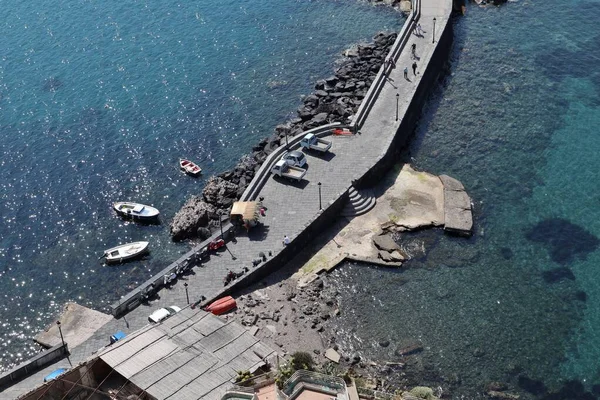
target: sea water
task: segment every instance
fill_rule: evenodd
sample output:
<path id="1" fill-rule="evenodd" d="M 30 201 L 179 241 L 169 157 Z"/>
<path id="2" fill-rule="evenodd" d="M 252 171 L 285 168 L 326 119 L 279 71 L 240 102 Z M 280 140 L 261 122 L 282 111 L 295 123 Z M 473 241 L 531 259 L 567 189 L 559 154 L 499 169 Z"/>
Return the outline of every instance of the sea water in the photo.
<path id="1" fill-rule="evenodd" d="M 103 311 L 116 298 L 176 258 L 188 245 L 171 243 L 166 224 L 187 196 L 200 192 L 204 181 L 187 178 L 177 171 L 177 159 L 183 155 L 201 163 L 207 176 L 232 166 L 258 140 L 290 116 L 316 80 L 328 76 L 340 50 L 385 28 L 397 29 L 402 22 L 395 13 L 356 1 L 159 3 L 25 2 L 3 7 L 6 15 L 0 27 L 0 102 L 1 196 L 0 255 L 2 364 L 4 369 L 38 351 L 30 340 L 70 299 Z M 599 257 L 598 124 L 600 120 L 600 35 L 598 2 L 587 1 L 549 2 L 522 0 L 499 7 L 469 7 L 466 16 L 454 19 L 455 41 L 447 75 L 431 96 L 405 160 L 426 171 L 454 176 L 464 183 L 474 202 L 475 234 L 469 239 L 447 237 L 435 230 L 401 237 L 399 242 L 413 258 L 402 271 L 349 264 L 334 272 L 343 317 L 334 329 L 343 352 L 357 351 L 366 359 L 398 361 L 397 349 L 420 342 L 425 348 L 403 372 L 407 383 L 438 386 L 455 398 L 481 398 L 485 383 L 504 380 L 527 399 L 581 382 L 587 392 L 600 382 L 598 369 L 600 312 Z M 151 258 L 119 268 L 104 268 L 96 259 L 103 249 L 118 243 L 143 239 L 152 241 Z M 129 199 L 154 204 L 163 212 L 163 225 L 143 227 L 122 222 L 111 213 L 111 201 Z"/>
<path id="2" fill-rule="evenodd" d="M 200 194 L 206 178 L 230 168 L 262 138 L 272 135 L 275 126 L 295 116 L 295 111 L 317 80 L 330 76 L 343 50 L 358 42 L 369 41 L 379 30 L 398 31 L 403 23 L 402 15 L 391 9 L 351 0 L 217 1 L 46 1 L 4 2 L 0 30 L 0 366 L 2 371 L 40 351 L 31 339 L 56 318 L 65 302 L 71 301 L 103 311 L 113 302 L 189 250 L 189 243 L 172 244 L 167 223 L 190 195 Z M 125 200 L 155 205 L 161 212 L 161 225 L 140 226 L 120 220 L 111 209 L 112 202 Z M 104 267 L 98 257 L 109 247 L 136 240 L 150 241 L 149 258 L 115 267 Z M 180 156 L 196 161 L 203 169 L 203 178 L 196 179 L 183 175 L 177 167 Z"/>
<path id="3" fill-rule="evenodd" d="M 413 258 L 402 270 L 379 269 L 357 264 L 347 264 L 334 273 L 334 280 L 343 316 L 334 326 L 342 352 L 358 352 L 363 358 L 409 363 L 400 380 L 407 384 L 427 384 L 453 398 L 484 398 L 485 385 L 494 381 L 505 382 L 524 398 L 540 398 L 553 391 L 558 399 L 597 398 L 600 378 L 600 194 L 598 167 L 600 163 L 600 26 L 600 3 L 593 1 L 571 1 L 555 2 L 523 0 L 496 7 L 481 8 L 470 4 L 466 16 L 454 19 L 455 43 L 447 74 L 431 97 L 404 160 L 427 172 L 452 175 L 464 184 L 474 203 L 475 234 L 470 239 L 448 237 L 438 230 L 400 236 L 399 242 Z M 407 359 L 399 356 L 397 350 L 415 343 L 423 345 L 423 353 Z"/>

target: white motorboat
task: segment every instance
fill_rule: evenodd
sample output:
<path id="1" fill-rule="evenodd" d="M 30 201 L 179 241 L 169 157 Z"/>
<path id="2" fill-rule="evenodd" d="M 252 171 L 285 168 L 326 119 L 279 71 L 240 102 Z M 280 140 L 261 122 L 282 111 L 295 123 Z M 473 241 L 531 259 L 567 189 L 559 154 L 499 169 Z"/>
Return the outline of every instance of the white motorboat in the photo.
<path id="1" fill-rule="evenodd" d="M 117 263 L 129 260 L 139 256 L 147 252 L 148 248 L 149 242 L 145 241 L 138 241 L 140 242 L 135 242 L 121 245 L 104 251 L 103 257 L 105 257 L 107 263 Z"/>
<path id="2" fill-rule="evenodd" d="M 159 210 L 154 207 L 142 204 L 130 202 L 117 202 L 113 204 L 113 207 L 118 214 L 124 217 L 129 218 L 140 220 L 151 220 L 156 219 L 159 215 Z"/>

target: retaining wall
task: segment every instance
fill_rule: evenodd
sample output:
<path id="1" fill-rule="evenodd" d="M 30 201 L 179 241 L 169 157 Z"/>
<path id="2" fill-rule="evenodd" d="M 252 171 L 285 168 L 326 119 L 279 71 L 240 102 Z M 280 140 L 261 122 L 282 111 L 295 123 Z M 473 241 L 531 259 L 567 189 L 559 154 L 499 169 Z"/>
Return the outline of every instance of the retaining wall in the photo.
<path id="1" fill-rule="evenodd" d="M 347 190 L 338 194 L 335 199 L 324 205 L 324 209 L 320 211 L 308 222 L 304 226 L 300 226 L 297 232 L 292 235 L 297 235 L 292 242 L 272 257 L 256 268 L 251 268 L 249 272 L 234 281 L 228 286 L 219 292 L 206 299 L 203 304 L 207 304 L 218 298 L 229 295 L 250 285 L 264 278 L 290 261 L 308 244 L 314 239 L 314 237 L 322 232 L 338 217 L 348 200 Z"/>
<path id="2" fill-rule="evenodd" d="M 200 266 L 203 260 L 207 258 L 209 253 L 208 246 L 210 242 L 221 238 L 220 230 L 185 254 L 148 280 L 111 305 L 111 312 L 114 317 L 118 317 L 139 306 L 143 301 L 145 296 L 150 297 L 165 286 L 164 281 L 164 276 L 173 274 L 182 269 L 185 270 L 195 267 Z M 235 228 L 232 224 L 228 223 L 223 227 L 223 239 L 227 241 L 234 237 Z"/>
<path id="3" fill-rule="evenodd" d="M 34 373 L 55 362 L 69 355 L 68 344 L 64 343 L 53 347 L 40 353 L 27 361 L 6 372 L 0 376 L 0 392 L 4 389 L 11 386 Z"/>

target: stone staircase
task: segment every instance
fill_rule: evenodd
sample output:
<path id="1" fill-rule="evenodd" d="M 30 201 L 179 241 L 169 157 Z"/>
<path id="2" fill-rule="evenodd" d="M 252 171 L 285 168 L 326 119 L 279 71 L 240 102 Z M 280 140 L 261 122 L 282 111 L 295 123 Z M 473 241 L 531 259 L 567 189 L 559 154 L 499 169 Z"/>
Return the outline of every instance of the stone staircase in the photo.
<path id="1" fill-rule="evenodd" d="M 376 203 L 376 199 L 372 190 L 368 189 L 358 191 L 352 185 L 349 190 L 349 199 L 348 203 L 342 211 L 341 215 L 345 217 L 352 217 L 356 216 L 361 215 L 369 211 L 374 207 Z"/>

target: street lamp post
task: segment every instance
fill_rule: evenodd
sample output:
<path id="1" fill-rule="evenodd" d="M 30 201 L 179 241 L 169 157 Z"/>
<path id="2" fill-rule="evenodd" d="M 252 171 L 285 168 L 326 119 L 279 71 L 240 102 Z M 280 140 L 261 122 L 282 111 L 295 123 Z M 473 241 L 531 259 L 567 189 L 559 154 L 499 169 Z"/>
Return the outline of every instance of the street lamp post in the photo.
<path id="1" fill-rule="evenodd" d="M 62 332 L 61 326 L 61 322 L 59 321 L 56 322 L 56 323 L 58 327 L 61 339 L 61 341 L 64 348 L 65 345 L 64 338 Z"/>
<path id="2" fill-rule="evenodd" d="M 221 239 L 225 240 L 224 239 L 223 229 L 222 222 L 222 217 L 224 216 L 220 215 L 219 217 L 220 227 Z"/>
<path id="3" fill-rule="evenodd" d="M 435 29 L 436 19 L 434 16 L 433 21 L 433 34 L 432 43 L 435 43 Z"/>
<path id="4" fill-rule="evenodd" d="M 395 120 L 398 121 L 399 117 L 399 95 L 397 92 L 396 97 L 396 116 Z"/>
<path id="5" fill-rule="evenodd" d="M 318 186 L 319 200 L 319 210 L 322 210 L 322 203 L 321 188 L 321 184 L 322 186 L 321 182 L 318 182 Z"/>
<path id="6" fill-rule="evenodd" d="M 186 296 L 187 304 L 189 305 L 190 303 L 188 291 L 188 284 L 186 281 L 184 284 Z"/>
<path id="7" fill-rule="evenodd" d="M 285 138 L 286 144 L 286 150 L 289 150 L 288 136 L 286 132 Z"/>

